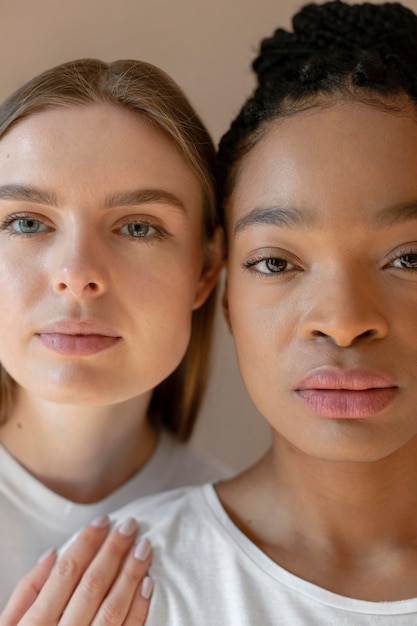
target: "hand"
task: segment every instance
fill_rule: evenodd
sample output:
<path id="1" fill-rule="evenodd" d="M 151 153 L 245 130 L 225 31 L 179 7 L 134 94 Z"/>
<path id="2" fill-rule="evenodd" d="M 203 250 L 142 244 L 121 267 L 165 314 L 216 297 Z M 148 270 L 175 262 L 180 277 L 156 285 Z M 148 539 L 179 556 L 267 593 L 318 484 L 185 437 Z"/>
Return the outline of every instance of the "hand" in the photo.
<path id="1" fill-rule="evenodd" d="M 146 539 L 133 546 L 138 524 L 132 519 L 126 520 L 108 535 L 109 520 L 106 516 L 96 520 L 82 531 L 57 561 L 55 551 L 50 551 L 43 556 L 35 567 L 19 582 L 0 617 L 0 626 L 93 626 L 143 626 L 147 615 L 152 589 L 152 581 L 146 574 L 151 561 L 151 545 Z"/>

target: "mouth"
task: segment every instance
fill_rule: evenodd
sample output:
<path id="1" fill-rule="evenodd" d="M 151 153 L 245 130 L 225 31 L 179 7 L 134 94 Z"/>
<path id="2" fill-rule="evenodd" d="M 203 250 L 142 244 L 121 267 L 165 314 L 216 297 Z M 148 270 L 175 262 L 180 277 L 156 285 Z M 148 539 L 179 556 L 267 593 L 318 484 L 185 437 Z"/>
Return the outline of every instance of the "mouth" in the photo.
<path id="1" fill-rule="evenodd" d="M 68 319 L 64 319 L 52 323 L 39 330 L 36 334 L 44 347 L 56 353 L 67 356 L 89 356 L 108 349 L 114 346 L 121 340 L 121 336 L 112 328 L 99 322 L 90 320 L 82 321 L 77 321 Z"/>
<path id="2" fill-rule="evenodd" d="M 345 370 L 329 368 L 321 368 L 311 373 L 299 383 L 295 391 L 300 400 L 311 410 L 318 415 L 329 418 L 346 419 L 364 418 L 376 415 L 388 407 L 394 400 L 398 392 L 398 387 L 390 377 L 383 373 L 362 369 Z"/>

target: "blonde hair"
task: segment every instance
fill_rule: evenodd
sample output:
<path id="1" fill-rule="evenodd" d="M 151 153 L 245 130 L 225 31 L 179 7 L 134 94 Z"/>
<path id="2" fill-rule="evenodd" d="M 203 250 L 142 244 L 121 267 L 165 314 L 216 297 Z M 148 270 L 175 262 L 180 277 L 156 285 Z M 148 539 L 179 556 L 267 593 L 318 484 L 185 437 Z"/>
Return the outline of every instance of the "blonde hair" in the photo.
<path id="1" fill-rule="evenodd" d="M 96 103 L 106 103 L 124 107 L 149 119 L 171 139 L 185 158 L 201 185 L 203 201 L 203 240 L 208 242 L 211 238 L 219 221 L 216 208 L 215 165 L 215 150 L 211 139 L 205 127 L 181 90 L 169 76 L 151 64 L 135 60 L 120 60 L 108 63 L 95 59 L 80 59 L 54 67 L 33 78 L 7 98 L 0 107 L 0 138 L 19 121 L 36 112 L 58 107 L 70 107 Z M 182 440 L 186 440 L 190 437 L 204 393 L 208 376 L 209 360 L 214 322 L 216 296 L 215 289 L 204 304 L 193 313 L 190 344 L 181 363 L 168 378 L 155 388 L 149 410 L 149 417 L 154 423 L 164 426 Z M 4 422 L 13 404 L 14 382 L 0 364 L 0 423 Z"/>

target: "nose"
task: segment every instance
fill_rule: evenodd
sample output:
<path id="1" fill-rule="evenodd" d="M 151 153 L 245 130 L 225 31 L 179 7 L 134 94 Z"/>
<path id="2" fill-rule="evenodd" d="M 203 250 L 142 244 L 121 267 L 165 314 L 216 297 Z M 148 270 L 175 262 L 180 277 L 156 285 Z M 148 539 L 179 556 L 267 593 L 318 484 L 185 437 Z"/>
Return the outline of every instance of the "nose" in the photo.
<path id="1" fill-rule="evenodd" d="M 56 293 L 70 295 L 77 300 L 99 296 L 107 290 L 107 275 L 104 263 L 104 254 L 97 242 L 91 238 L 83 236 L 75 236 L 63 243 L 57 252 L 52 275 L 52 285 Z"/>
<path id="2" fill-rule="evenodd" d="M 386 336 L 388 331 L 387 321 L 384 315 L 383 304 L 372 281 L 357 273 L 350 275 L 345 270 L 315 284 L 311 291 L 311 295 L 302 301 L 306 311 L 301 323 L 301 332 L 303 337 L 307 339 L 326 338 L 340 347 L 349 347 L 360 341 L 376 339 L 380 339 Z"/>

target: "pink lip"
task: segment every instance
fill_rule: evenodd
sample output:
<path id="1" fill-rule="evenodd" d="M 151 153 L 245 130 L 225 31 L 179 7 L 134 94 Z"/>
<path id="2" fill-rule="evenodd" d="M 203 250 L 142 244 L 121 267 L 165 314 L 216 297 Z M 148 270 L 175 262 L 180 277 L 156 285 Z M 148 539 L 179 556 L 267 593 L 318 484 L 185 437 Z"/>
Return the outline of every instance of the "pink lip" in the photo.
<path id="1" fill-rule="evenodd" d="M 78 321 L 67 319 L 63 319 L 49 324 L 41 329 L 36 333 L 43 345 L 49 349 L 60 354 L 68 356 L 87 356 L 92 355 L 107 349 L 115 345 L 121 338 L 119 334 L 112 328 L 99 322 L 91 321 Z"/>
<path id="2" fill-rule="evenodd" d="M 355 369 L 347 370 L 324 368 L 312 372 L 300 382 L 295 391 L 304 404 L 315 413 L 323 417 L 336 418 L 362 418 L 374 415 L 385 409 L 395 398 L 398 388 L 390 377 L 385 374 L 363 369 Z"/>

